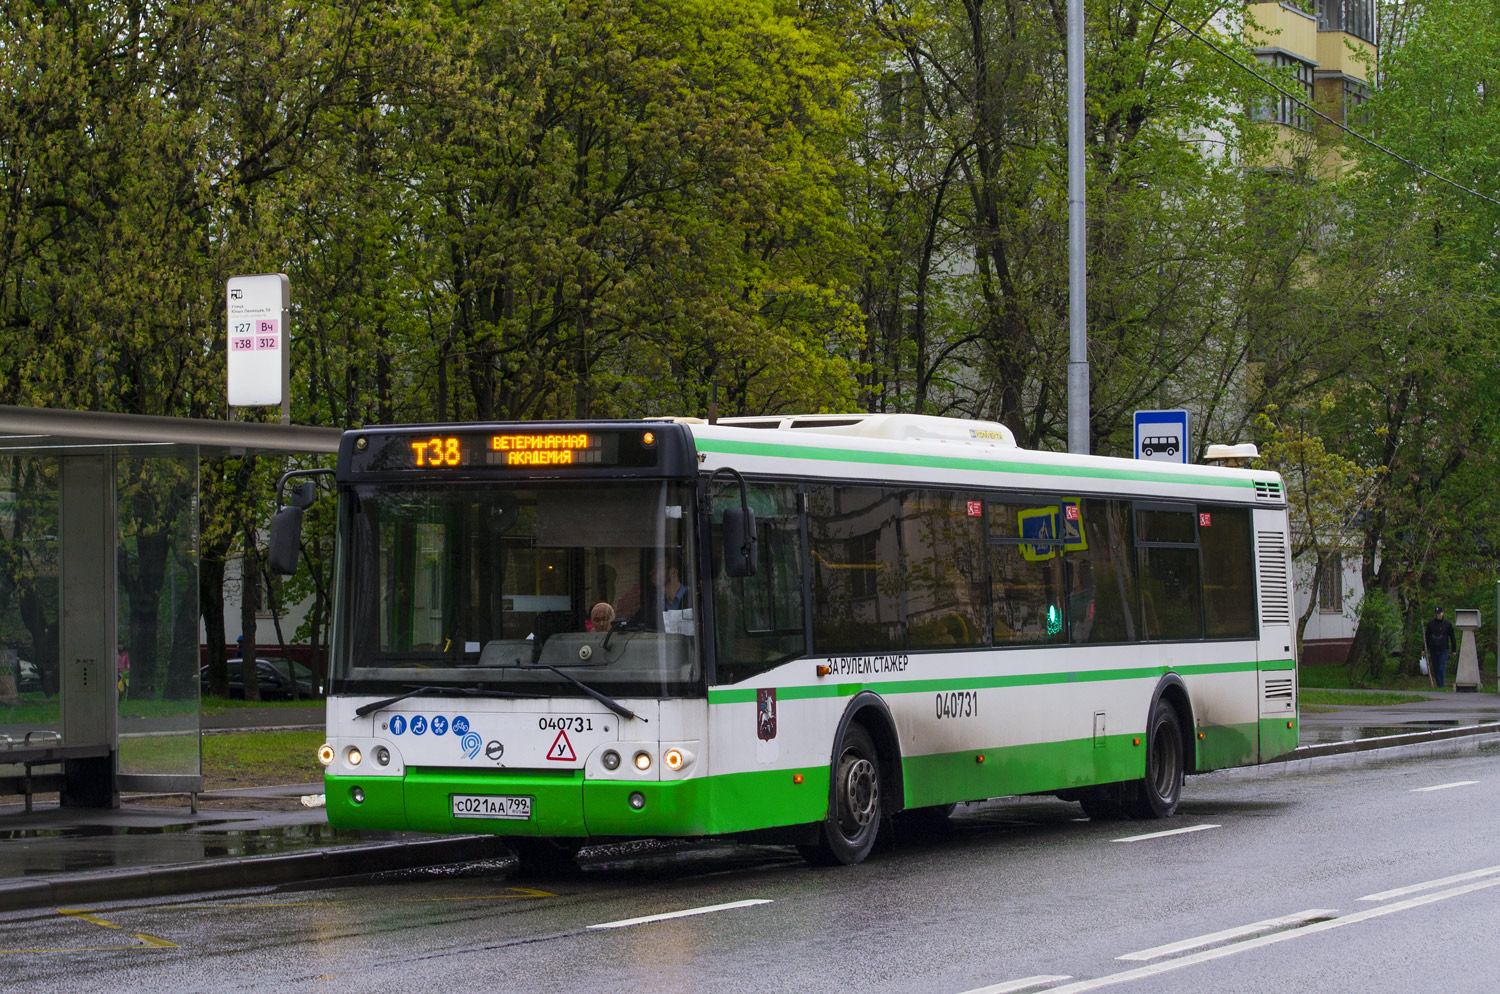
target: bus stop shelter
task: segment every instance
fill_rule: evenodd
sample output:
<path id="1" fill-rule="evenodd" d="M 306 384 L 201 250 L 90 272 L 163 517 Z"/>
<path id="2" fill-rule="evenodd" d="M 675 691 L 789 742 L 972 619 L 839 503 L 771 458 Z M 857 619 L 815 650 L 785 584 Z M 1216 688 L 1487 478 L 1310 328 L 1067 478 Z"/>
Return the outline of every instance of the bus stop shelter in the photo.
<path id="1" fill-rule="evenodd" d="M 28 811 L 35 793 L 57 791 L 64 807 L 117 807 L 121 791 L 200 792 L 202 787 L 199 681 L 199 460 L 219 456 L 322 456 L 335 454 L 341 431 L 333 429 L 0 406 L 0 795 L 25 795 Z"/>

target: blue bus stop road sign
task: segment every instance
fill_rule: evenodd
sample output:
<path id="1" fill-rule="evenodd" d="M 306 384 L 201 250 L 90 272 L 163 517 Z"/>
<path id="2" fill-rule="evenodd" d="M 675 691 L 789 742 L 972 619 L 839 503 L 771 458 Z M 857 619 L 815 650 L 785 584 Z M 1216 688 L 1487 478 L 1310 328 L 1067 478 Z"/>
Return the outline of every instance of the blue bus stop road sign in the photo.
<path id="1" fill-rule="evenodd" d="M 1189 433 L 1189 411 L 1180 410 L 1136 411 L 1134 415 L 1135 458 L 1180 463 L 1188 463 Z"/>

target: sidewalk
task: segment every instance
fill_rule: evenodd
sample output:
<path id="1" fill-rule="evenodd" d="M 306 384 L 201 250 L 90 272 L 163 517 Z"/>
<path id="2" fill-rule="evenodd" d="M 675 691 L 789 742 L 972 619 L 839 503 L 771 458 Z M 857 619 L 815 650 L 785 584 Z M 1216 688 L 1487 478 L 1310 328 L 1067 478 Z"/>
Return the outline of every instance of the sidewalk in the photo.
<path id="1" fill-rule="evenodd" d="M 419 833 L 339 832 L 329 828 L 323 808 L 302 804 L 322 794 L 321 782 L 200 794 L 200 812 L 193 814 L 183 796 L 127 795 L 121 808 L 113 810 L 62 809 L 44 804 L 28 815 L 19 804 L 0 806 L 0 912 L 32 907 L 89 905 L 163 895 L 282 884 L 469 861 L 510 859 L 509 847 L 497 836 L 442 836 Z M 1354 706 L 1301 714 L 1301 746 L 1283 762 L 1237 772 L 1275 772 L 1304 761 L 1324 763 L 1357 762 L 1358 755 L 1380 750 L 1380 758 L 1472 750 L 1483 739 L 1500 739 L 1500 695 L 1433 693 L 1422 703 L 1364 708 Z M 252 720 L 275 725 L 276 716 L 263 713 Z"/>

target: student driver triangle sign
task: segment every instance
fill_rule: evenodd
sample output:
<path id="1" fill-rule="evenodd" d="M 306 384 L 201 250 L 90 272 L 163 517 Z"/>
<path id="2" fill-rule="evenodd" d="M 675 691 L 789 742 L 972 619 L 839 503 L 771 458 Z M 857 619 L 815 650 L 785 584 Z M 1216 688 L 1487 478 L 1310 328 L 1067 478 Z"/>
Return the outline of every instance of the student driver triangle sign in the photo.
<path id="1" fill-rule="evenodd" d="M 560 761 L 569 762 L 576 761 L 576 755 L 565 730 L 560 730 L 548 750 L 547 759 L 551 761 Z"/>

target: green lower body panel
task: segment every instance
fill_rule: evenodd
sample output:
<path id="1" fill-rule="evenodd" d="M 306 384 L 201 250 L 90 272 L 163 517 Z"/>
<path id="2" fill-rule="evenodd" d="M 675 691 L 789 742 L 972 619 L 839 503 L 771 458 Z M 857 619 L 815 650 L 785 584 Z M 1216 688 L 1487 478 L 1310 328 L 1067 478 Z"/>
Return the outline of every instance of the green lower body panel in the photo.
<path id="1" fill-rule="evenodd" d="M 325 777 L 328 818 L 333 827 L 571 838 L 717 835 L 819 821 L 827 811 L 829 792 L 828 769 L 780 770 L 671 781 L 625 781 L 585 780 L 581 770 L 564 775 L 522 771 L 497 773 L 413 768 L 403 777 Z M 456 818 L 452 814 L 452 795 L 525 796 L 532 798 L 531 819 Z M 631 795 L 640 794 L 640 806 L 631 805 Z M 355 787 L 363 792 L 363 801 L 355 802 Z"/>
<path id="2" fill-rule="evenodd" d="M 1295 750 L 1299 744 L 1299 719 L 1294 716 L 1260 720 L 1260 758 L 1262 762 L 1271 761 Z"/>
<path id="3" fill-rule="evenodd" d="M 1249 765 L 1256 763 L 1260 737 L 1257 725 L 1248 723 L 1232 725 L 1201 725 L 1196 732 L 1196 773 Z"/>
<path id="4" fill-rule="evenodd" d="M 908 757 L 903 762 L 906 807 L 921 807 L 978 799 L 1058 790 L 1141 778 L 1145 768 L 1145 748 L 1134 736 L 1107 736 L 1099 738 Z"/>

